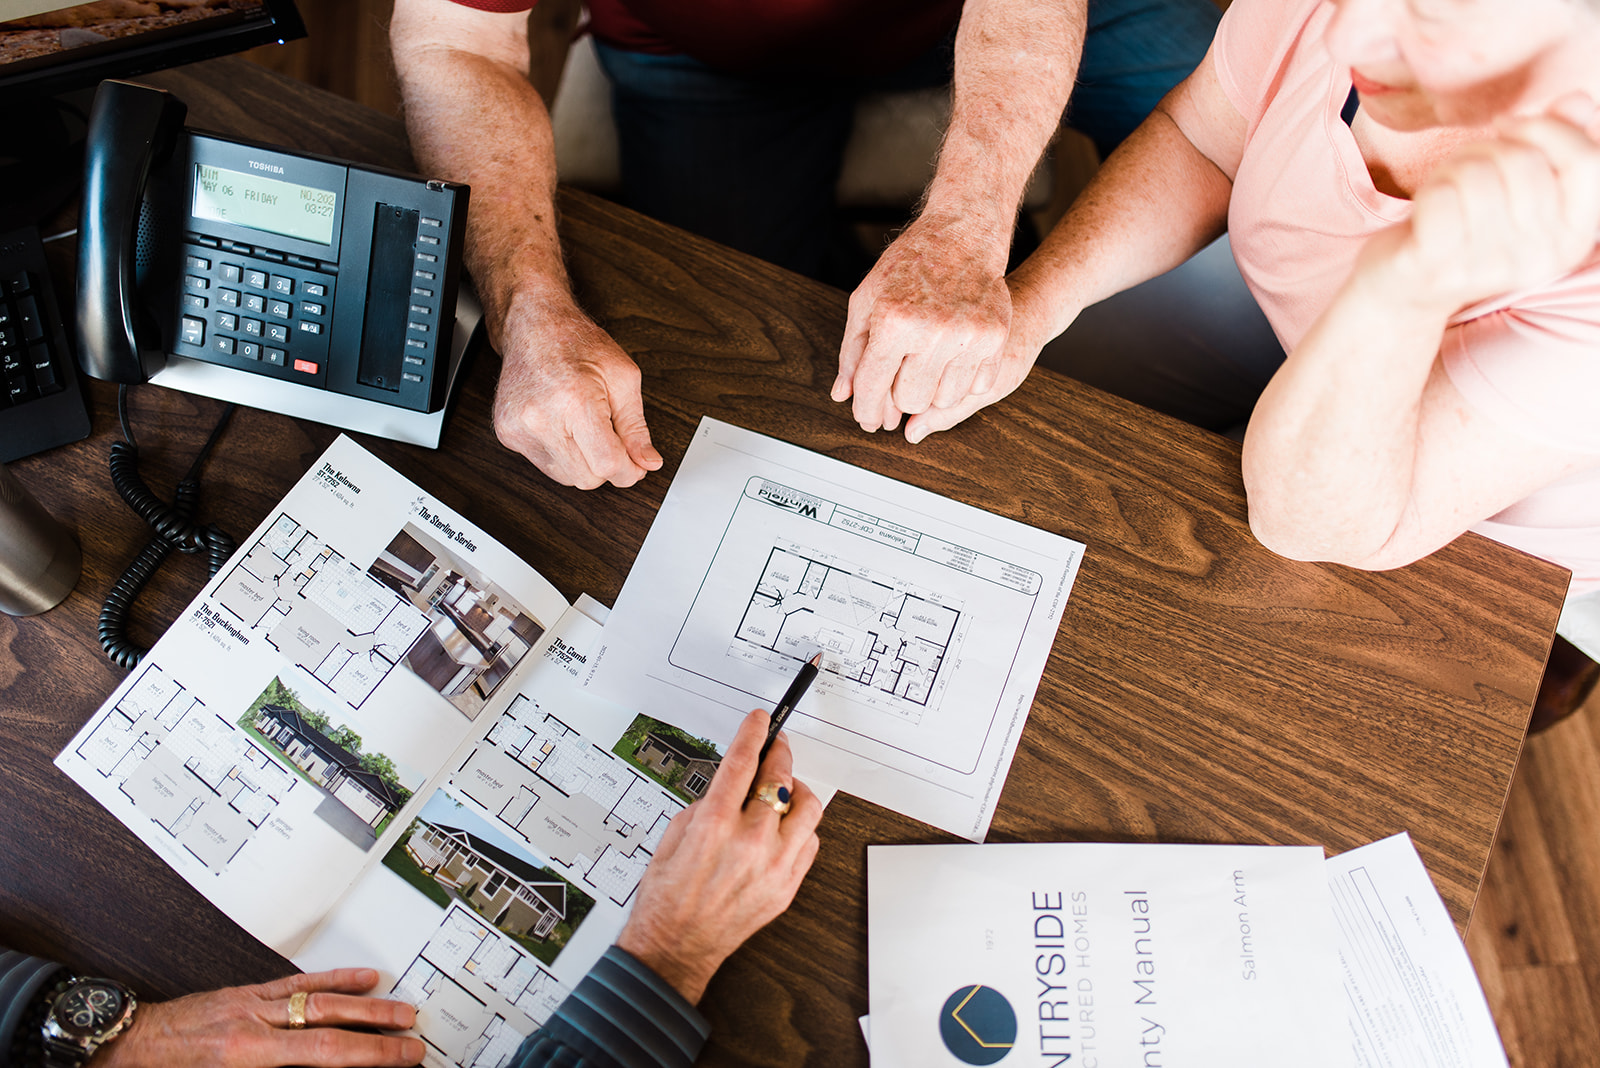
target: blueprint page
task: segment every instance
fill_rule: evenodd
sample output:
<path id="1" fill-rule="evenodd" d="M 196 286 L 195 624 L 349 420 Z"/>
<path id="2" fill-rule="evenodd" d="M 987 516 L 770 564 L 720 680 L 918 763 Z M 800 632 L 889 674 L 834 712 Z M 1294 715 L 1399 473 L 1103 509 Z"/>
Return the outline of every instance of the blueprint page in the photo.
<path id="1" fill-rule="evenodd" d="M 615 606 L 584 684 L 599 695 L 626 706 L 644 708 L 691 735 L 724 744 L 750 707 L 772 708 L 802 663 L 821 651 L 824 668 L 787 727 L 801 779 L 813 778 L 978 842 L 984 838 L 1083 554 L 1083 545 L 746 430 L 703 419 Z"/>
<path id="2" fill-rule="evenodd" d="M 425 787 L 475 727 L 489 703 L 568 605 L 554 587 L 509 551 L 342 435 L 263 522 L 61 753 L 58 765 L 218 907 L 275 950 L 290 956 L 326 911 L 425 801 Z"/>

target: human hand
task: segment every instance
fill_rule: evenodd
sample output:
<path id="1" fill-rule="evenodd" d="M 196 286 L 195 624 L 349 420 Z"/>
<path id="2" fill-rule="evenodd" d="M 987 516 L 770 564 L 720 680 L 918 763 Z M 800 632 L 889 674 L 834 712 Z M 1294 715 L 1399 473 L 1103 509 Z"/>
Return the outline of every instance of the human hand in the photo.
<path id="1" fill-rule="evenodd" d="M 956 405 L 972 393 L 985 393 L 993 387 L 996 360 L 1005 342 L 1012 314 L 1010 295 L 1003 277 L 1010 236 L 944 216 L 923 215 L 888 248 L 850 299 L 838 376 L 830 394 L 839 403 L 854 396 L 853 416 L 865 431 L 897 428 L 901 413 L 915 414 Z"/>
<path id="2" fill-rule="evenodd" d="M 379 976 L 373 969 L 343 969 L 310 974 L 297 974 L 265 984 L 221 989 L 164 1002 L 140 1003 L 128 1031 L 100 1049 L 87 1063 L 90 1068 L 182 1068 L 189 1065 L 211 1068 L 271 1068 L 284 1065 L 323 1066 L 416 1066 L 426 1052 L 421 1039 L 344 1029 L 404 1030 L 415 1025 L 415 1009 L 402 1002 L 360 996 L 375 987 Z M 305 1029 L 289 1029 L 289 998 L 297 992 L 306 992 Z"/>
<path id="3" fill-rule="evenodd" d="M 1023 288 L 1011 278 L 1006 282 L 1013 301 L 1013 314 L 1009 333 L 994 365 L 995 369 L 993 380 L 983 392 L 973 392 L 949 407 L 933 407 L 908 419 L 905 432 L 908 441 L 915 445 L 932 433 L 953 427 L 980 409 L 1001 400 L 1020 385 L 1032 368 L 1043 346 L 1050 338 L 1049 328 L 1031 313 Z"/>
<path id="4" fill-rule="evenodd" d="M 1560 99 L 1544 115 L 1506 118 L 1496 124 L 1497 137 L 1463 147 L 1436 169 L 1414 195 L 1410 220 L 1372 238 L 1358 262 L 1358 270 L 1377 268 L 1380 286 L 1446 316 L 1480 300 L 1553 281 L 1575 269 L 1594 251 L 1600 223 L 1600 124 L 1594 102 L 1580 91 Z"/>
<path id="5" fill-rule="evenodd" d="M 705 795 L 674 818 L 639 886 L 637 903 L 616 944 L 646 964 L 693 1004 L 698 1002 L 717 967 L 746 939 L 788 908 L 820 845 L 815 831 L 823 809 L 815 793 L 792 777 L 792 752 L 781 733 L 757 771 L 757 759 L 768 729 L 769 716 L 759 709 L 748 715 L 729 747 Z M 746 800 L 754 784 L 776 783 L 789 788 L 791 808 L 783 817 L 764 802 Z"/>
<path id="6" fill-rule="evenodd" d="M 663 464 L 662 458 L 652 445 L 644 417 L 639 368 L 608 335 L 573 305 L 514 309 L 503 332 L 506 357 L 494 404 L 494 425 L 500 442 L 524 455 L 549 477 L 564 484 L 590 490 L 608 482 L 618 487 L 629 487 Z"/>

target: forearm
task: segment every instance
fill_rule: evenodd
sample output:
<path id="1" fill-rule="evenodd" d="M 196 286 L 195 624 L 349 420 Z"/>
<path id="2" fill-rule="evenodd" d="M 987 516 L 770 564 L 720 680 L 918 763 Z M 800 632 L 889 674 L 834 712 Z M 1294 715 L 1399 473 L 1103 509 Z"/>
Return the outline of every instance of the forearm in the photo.
<path id="1" fill-rule="evenodd" d="M 1087 16 L 1087 0 L 967 0 L 956 39 L 953 111 L 934 178 L 927 192 L 923 214 L 965 234 L 996 272 L 1003 271 L 1017 211 L 1033 170 L 1054 135 L 1071 92 L 1081 56 Z"/>
<path id="2" fill-rule="evenodd" d="M 525 37 L 477 50 L 462 47 L 446 32 L 431 31 L 427 6 L 415 0 L 397 6 L 393 30 L 394 56 L 404 98 L 407 129 L 419 165 L 429 172 L 471 185 L 471 201 L 464 258 L 484 308 L 491 341 L 501 353 L 524 348 L 507 343 L 506 333 L 527 316 L 530 306 L 570 307 L 572 299 L 560 248 L 554 204 L 556 169 L 553 136 L 546 106 L 527 78 Z"/>
<path id="3" fill-rule="evenodd" d="M 1225 230 L 1232 180 L 1190 141 L 1169 111 L 1170 96 L 1110 157 L 1039 248 L 1011 276 L 1017 307 L 1030 306 L 1047 340 L 1064 330 L 1083 308 L 1179 265 Z"/>
<path id="4" fill-rule="evenodd" d="M 1416 485 L 1421 463 L 1425 395 L 1452 308 L 1409 298 L 1407 287 L 1376 266 L 1358 267 L 1331 304 L 1295 348 L 1262 395 L 1252 416 L 1244 447 L 1243 468 L 1252 529 L 1264 546 L 1290 558 L 1339 562 L 1370 569 L 1399 566 L 1434 550 L 1479 517 L 1419 507 Z"/>

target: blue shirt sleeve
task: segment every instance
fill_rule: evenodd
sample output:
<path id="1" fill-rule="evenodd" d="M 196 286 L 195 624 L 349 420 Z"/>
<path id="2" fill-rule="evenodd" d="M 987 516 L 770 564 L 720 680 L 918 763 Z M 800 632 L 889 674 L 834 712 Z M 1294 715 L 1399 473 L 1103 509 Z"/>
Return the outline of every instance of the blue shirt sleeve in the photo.
<path id="1" fill-rule="evenodd" d="M 57 963 L 0 947 L 0 1068 L 9 1065 L 18 1028 L 36 997 L 64 969 Z"/>
<path id="2" fill-rule="evenodd" d="M 690 1068 L 709 1036 L 709 1023 L 676 990 L 626 951 L 614 946 L 607 951 L 542 1028 L 523 1041 L 510 1068 Z"/>

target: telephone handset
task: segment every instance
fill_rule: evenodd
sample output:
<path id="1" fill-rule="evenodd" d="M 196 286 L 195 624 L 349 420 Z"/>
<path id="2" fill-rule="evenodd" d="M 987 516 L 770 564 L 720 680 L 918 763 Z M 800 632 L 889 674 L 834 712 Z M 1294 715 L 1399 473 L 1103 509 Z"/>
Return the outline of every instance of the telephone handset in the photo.
<path id="1" fill-rule="evenodd" d="M 79 240 L 78 349 L 80 366 L 90 376 L 128 384 L 147 381 L 421 444 L 436 445 L 446 401 L 477 307 L 459 274 L 469 188 L 185 128 L 186 105 L 164 90 L 109 80 L 96 93 L 87 134 L 83 209 Z"/>

